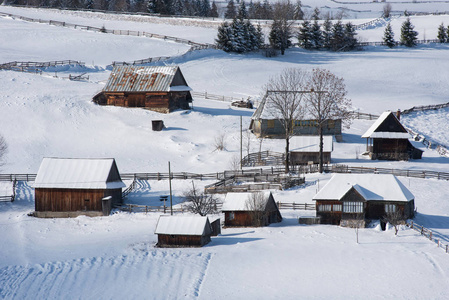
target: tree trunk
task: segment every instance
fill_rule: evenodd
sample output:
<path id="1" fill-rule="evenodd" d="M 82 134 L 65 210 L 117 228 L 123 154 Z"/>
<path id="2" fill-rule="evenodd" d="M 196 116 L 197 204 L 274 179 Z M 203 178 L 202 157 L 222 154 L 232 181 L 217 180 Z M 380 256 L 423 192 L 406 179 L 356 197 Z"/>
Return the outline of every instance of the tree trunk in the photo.
<path id="1" fill-rule="evenodd" d="M 323 173 L 323 162 L 324 158 L 323 151 L 323 125 L 321 121 L 319 124 L 319 135 L 320 139 L 319 148 L 319 173 Z"/>
<path id="2" fill-rule="evenodd" d="M 289 173 L 289 136 L 286 136 L 286 140 L 285 157 L 285 173 Z"/>

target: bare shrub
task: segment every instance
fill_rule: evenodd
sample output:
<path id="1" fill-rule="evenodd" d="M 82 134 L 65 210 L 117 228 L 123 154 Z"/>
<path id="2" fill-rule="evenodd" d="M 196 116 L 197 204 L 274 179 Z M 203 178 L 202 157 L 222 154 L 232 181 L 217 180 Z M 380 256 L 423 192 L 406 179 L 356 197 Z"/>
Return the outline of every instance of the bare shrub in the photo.
<path id="1" fill-rule="evenodd" d="M 217 200 L 214 195 L 210 194 L 206 194 L 195 188 L 193 180 L 192 183 L 192 188 L 184 193 L 185 202 L 187 202 L 187 210 L 193 213 L 198 214 L 202 216 L 209 214 L 217 213 Z"/>
<path id="2" fill-rule="evenodd" d="M 266 202 L 264 199 L 264 193 L 262 192 L 255 192 L 247 199 L 246 204 L 246 208 L 249 212 L 251 219 L 251 225 L 257 227 L 264 226 L 266 223 L 267 216 L 266 209 Z"/>
<path id="3" fill-rule="evenodd" d="M 214 142 L 215 150 L 220 151 L 226 150 L 226 135 L 225 133 L 221 133 L 215 137 Z"/>
<path id="4" fill-rule="evenodd" d="M 405 224 L 405 218 L 402 213 L 401 211 L 396 208 L 397 209 L 393 212 L 388 212 L 382 219 L 383 222 L 388 223 L 394 227 L 395 231 L 395 235 L 397 235 L 398 234 L 399 226 Z"/>
<path id="5" fill-rule="evenodd" d="M 0 134 L 0 167 L 1 167 L 5 165 L 5 157 L 7 153 L 8 149 L 8 146 L 4 137 Z"/>

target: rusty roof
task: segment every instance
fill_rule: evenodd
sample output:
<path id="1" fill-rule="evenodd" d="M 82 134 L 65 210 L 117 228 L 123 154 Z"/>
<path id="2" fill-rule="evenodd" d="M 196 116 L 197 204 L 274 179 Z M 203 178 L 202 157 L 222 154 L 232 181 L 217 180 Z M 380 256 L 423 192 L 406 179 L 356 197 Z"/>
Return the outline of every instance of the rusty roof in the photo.
<path id="1" fill-rule="evenodd" d="M 173 83 L 175 76 L 180 76 L 186 87 L 187 85 L 178 66 L 115 66 L 103 90 L 107 92 L 154 92 L 163 91 L 168 92 Z"/>

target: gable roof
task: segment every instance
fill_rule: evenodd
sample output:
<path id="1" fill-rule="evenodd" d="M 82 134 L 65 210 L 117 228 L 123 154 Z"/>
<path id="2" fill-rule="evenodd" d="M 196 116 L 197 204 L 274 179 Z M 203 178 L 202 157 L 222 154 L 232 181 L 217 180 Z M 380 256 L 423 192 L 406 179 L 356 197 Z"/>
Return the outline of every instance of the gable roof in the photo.
<path id="1" fill-rule="evenodd" d="M 105 92 L 154 92 L 185 91 L 189 91 L 192 89 L 188 85 L 178 66 L 115 66 L 112 71 L 107 83 L 103 90 Z"/>
<path id="2" fill-rule="evenodd" d="M 210 223 L 207 216 L 173 216 L 161 215 L 156 226 L 155 233 L 156 234 L 185 235 L 209 235 L 212 231 Z"/>
<path id="3" fill-rule="evenodd" d="M 390 201 L 407 202 L 413 200 L 414 196 L 394 175 L 388 174 L 335 174 L 329 181 L 313 198 L 313 200 L 340 200 L 347 194 L 349 190 L 353 188 L 368 201 Z"/>
<path id="4" fill-rule="evenodd" d="M 379 117 L 371 126 L 362 136 L 362 138 L 374 138 L 395 139 L 407 139 L 411 136 L 408 132 L 403 126 L 392 112 L 388 111 L 382 113 Z M 387 131 L 383 128 L 383 124 L 389 120 L 395 123 L 396 127 L 394 131 Z"/>
<path id="5" fill-rule="evenodd" d="M 34 183 L 34 188 L 58 188 L 81 189 L 112 189 L 121 188 L 126 186 L 121 180 L 116 164 L 114 159 L 110 158 L 106 159 L 91 159 L 69 158 L 43 158 Z"/>
<path id="6" fill-rule="evenodd" d="M 227 193 L 221 210 L 224 211 L 249 211 L 252 209 L 248 206 L 247 201 L 256 193 L 246 192 L 240 193 Z M 271 195 L 272 195 L 270 191 L 261 192 L 263 196 L 261 206 L 266 208 Z"/>
<path id="7" fill-rule="evenodd" d="M 290 140 L 290 152 L 319 152 L 319 146 L 320 140 L 319 136 L 293 136 Z M 333 136 L 323 136 L 323 152 L 333 152 Z"/>

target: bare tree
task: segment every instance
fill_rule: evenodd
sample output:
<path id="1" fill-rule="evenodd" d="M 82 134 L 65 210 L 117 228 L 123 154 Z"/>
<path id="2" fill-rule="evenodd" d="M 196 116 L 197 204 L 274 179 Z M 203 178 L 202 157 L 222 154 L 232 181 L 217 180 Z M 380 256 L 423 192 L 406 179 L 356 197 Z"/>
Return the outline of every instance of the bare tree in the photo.
<path id="1" fill-rule="evenodd" d="M 4 137 L 0 134 L 0 167 L 1 167 L 5 165 L 5 157 L 7 153 L 8 149 L 8 146 Z"/>
<path id="2" fill-rule="evenodd" d="M 267 108 L 268 110 L 274 118 L 280 121 L 284 129 L 284 135 L 286 144 L 285 149 L 285 172 L 289 173 L 289 145 L 290 139 L 294 134 L 295 121 L 303 118 L 305 112 L 303 99 L 304 97 L 304 92 L 307 82 L 307 72 L 300 69 L 291 68 L 287 68 L 279 75 L 271 78 L 265 86 L 266 92 L 265 96 Z"/>
<path id="3" fill-rule="evenodd" d="M 389 18 L 391 15 L 392 7 L 390 3 L 386 3 L 383 7 L 383 15 L 381 15 L 385 18 Z"/>
<path id="4" fill-rule="evenodd" d="M 306 94 L 307 110 L 310 115 L 317 123 L 320 138 L 319 153 L 319 172 L 323 173 L 323 131 L 325 123 L 329 120 L 341 119 L 346 125 L 348 128 L 351 122 L 351 116 L 350 112 L 351 106 L 351 100 L 345 97 L 347 94 L 343 78 L 339 78 L 328 70 L 318 68 L 313 70 L 307 85 L 311 92 L 311 93 Z"/>
<path id="5" fill-rule="evenodd" d="M 204 216 L 208 214 L 217 213 L 217 199 L 211 194 L 206 194 L 202 192 L 195 188 L 193 180 L 192 182 L 192 188 L 183 194 L 186 202 L 187 202 L 187 208 L 190 212 Z"/>
<path id="6" fill-rule="evenodd" d="M 215 137 L 214 142 L 215 150 L 222 151 L 226 149 L 226 134 L 224 133 L 220 133 Z"/>
<path id="7" fill-rule="evenodd" d="M 395 210 L 391 212 L 387 212 L 385 216 L 382 219 L 383 222 L 388 223 L 394 227 L 395 231 L 395 235 L 397 235 L 398 234 L 399 226 L 404 224 L 405 222 L 405 218 L 400 210 L 396 208 Z"/>
<path id="8" fill-rule="evenodd" d="M 247 156 L 250 154 L 251 148 L 252 137 L 253 135 L 250 130 L 246 130 L 244 134 L 244 142 L 243 147 L 246 152 Z"/>
<path id="9" fill-rule="evenodd" d="M 266 210 L 266 204 L 267 204 L 264 198 L 264 193 L 262 192 L 256 192 L 251 194 L 251 196 L 247 199 L 245 204 L 246 208 L 249 212 L 251 219 L 251 225 L 257 227 L 264 226 L 266 222 L 267 215 Z"/>

